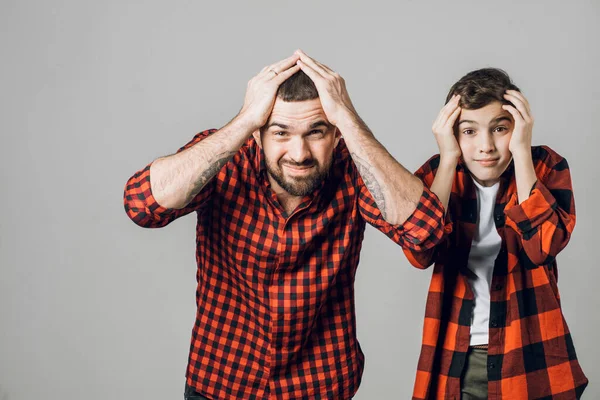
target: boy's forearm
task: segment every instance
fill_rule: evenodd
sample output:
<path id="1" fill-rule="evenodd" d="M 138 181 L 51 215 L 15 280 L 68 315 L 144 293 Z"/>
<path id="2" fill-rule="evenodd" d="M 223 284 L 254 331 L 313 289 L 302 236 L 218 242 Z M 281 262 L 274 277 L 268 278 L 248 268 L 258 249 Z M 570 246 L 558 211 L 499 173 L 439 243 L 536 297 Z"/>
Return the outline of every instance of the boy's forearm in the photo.
<path id="1" fill-rule="evenodd" d="M 513 157 L 515 170 L 515 176 L 517 187 L 518 202 L 521 203 L 529 198 L 531 190 L 537 179 L 537 178 L 533 164 L 531 149 L 524 149 L 513 153 Z"/>
<path id="2" fill-rule="evenodd" d="M 451 192 L 456 170 L 458 160 L 452 157 L 448 158 L 441 156 L 439 165 L 433 182 L 430 188 L 431 191 L 436 194 L 447 212 Z"/>

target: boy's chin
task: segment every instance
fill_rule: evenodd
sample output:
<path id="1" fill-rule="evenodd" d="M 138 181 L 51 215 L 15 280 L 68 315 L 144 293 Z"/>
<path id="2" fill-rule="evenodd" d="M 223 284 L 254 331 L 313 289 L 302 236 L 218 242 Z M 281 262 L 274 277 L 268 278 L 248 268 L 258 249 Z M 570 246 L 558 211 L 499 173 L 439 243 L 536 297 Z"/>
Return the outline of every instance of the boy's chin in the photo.
<path id="1" fill-rule="evenodd" d="M 491 186 L 498 182 L 501 176 L 501 172 L 495 171 L 484 172 L 480 171 L 471 171 L 471 175 L 480 183 L 486 186 Z"/>

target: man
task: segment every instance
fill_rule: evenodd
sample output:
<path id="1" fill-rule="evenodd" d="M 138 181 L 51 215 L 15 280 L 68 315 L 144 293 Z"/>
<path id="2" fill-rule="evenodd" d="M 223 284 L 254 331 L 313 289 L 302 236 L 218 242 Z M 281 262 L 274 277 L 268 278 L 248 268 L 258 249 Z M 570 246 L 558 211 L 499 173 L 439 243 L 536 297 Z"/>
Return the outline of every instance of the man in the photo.
<path id="1" fill-rule="evenodd" d="M 134 175 L 126 184 L 125 209 L 132 220 L 143 227 L 161 227 L 194 210 L 197 214 L 197 315 L 192 337 L 187 373 L 186 399 L 350 399 L 357 390 L 362 374 L 364 358 L 356 338 L 353 283 L 366 221 L 400 245 L 417 251 L 433 247 L 442 235 L 443 211 L 440 201 L 420 181 L 401 166 L 374 137 L 353 108 L 342 77 L 298 50 L 293 56 L 265 68 L 249 82 L 244 104 L 238 115 L 222 129 L 202 132 L 176 154 L 158 159 Z"/>
<path id="2" fill-rule="evenodd" d="M 427 303 L 422 344 L 413 399 L 575 399 L 580 397 L 588 382 L 579 365 L 570 333 L 562 314 L 557 284 L 557 254 L 567 245 L 575 224 L 575 210 L 568 162 L 547 146 L 531 146 L 533 119 L 528 101 L 502 70 L 488 68 L 471 72 L 459 80 L 450 90 L 445 104 L 432 128 L 441 153 L 429 159 L 416 173 L 439 198 L 447 209 L 445 239 L 431 249 L 404 249 L 409 261 L 418 268 L 426 268 L 435 262 Z"/>

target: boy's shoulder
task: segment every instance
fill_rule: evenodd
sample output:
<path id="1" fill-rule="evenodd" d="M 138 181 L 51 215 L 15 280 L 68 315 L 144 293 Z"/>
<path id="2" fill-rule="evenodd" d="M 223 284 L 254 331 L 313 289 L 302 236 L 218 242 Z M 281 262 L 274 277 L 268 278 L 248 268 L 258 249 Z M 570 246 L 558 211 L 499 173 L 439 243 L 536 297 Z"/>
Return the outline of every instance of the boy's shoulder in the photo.
<path id="1" fill-rule="evenodd" d="M 546 145 L 540 145 L 531 147 L 532 157 L 534 164 L 542 163 L 551 168 L 561 163 L 566 164 L 566 159 L 550 147 Z"/>

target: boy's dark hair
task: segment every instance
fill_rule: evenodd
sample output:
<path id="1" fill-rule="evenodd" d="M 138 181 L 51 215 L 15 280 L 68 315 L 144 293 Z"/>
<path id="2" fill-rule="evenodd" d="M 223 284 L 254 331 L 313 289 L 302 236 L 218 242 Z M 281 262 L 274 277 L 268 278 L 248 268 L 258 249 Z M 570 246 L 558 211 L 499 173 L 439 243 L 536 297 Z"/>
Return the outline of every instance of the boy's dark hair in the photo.
<path id="1" fill-rule="evenodd" d="M 277 97 L 284 101 L 289 102 L 312 100 L 319 97 L 318 92 L 313 82 L 304 72 L 300 70 L 285 81 L 279 86 L 277 93 Z"/>
<path id="2" fill-rule="evenodd" d="M 453 95 L 457 94 L 461 96 L 459 106 L 462 108 L 474 110 L 484 107 L 493 102 L 498 101 L 504 104 L 510 104 L 503 96 L 507 90 L 512 90 L 521 91 L 518 87 L 514 85 L 506 72 L 497 68 L 484 68 L 470 72 L 464 76 L 451 87 L 446 99 L 446 103 L 450 100 Z"/>

